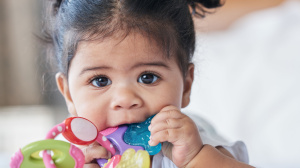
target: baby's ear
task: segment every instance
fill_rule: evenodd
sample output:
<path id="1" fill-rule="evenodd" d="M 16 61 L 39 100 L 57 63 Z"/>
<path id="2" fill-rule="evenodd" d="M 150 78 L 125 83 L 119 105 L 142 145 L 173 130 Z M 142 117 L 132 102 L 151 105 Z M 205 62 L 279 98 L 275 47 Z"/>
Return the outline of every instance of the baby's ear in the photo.
<path id="1" fill-rule="evenodd" d="M 188 105 L 190 101 L 190 97 L 192 85 L 194 78 L 194 64 L 192 63 L 190 63 L 188 67 L 188 68 L 184 81 L 184 89 L 182 98 L 182 102 L 181 107 L 183 108 L 187 106 Z"/>
<path id="2" fill-rule="evenodd" d="M 63 96 L 66 102 L 67 107 L 69 112 L 70 113 L 75 116 L 77 116 L 76 113 L 75 107 L 71 96 L 70 93 L 69 87 L 68 86 L 68 82 L 66 76 L 62 73 L 60 72 L 56 74 L 56 83 L 58 88 L 60 92 Z"/>

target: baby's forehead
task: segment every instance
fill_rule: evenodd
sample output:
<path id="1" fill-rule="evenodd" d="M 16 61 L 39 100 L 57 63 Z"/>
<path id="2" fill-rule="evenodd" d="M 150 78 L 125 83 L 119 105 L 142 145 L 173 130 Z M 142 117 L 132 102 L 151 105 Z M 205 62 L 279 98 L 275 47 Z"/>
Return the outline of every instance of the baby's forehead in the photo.
<path id="1" fill-rule="evenodd" d="M 130 34 L 125 37 L 119 36 L 112 36 L 112 37 L 99 40 L 88 41 L 84 41 L 80 42 L 78 46 L 77 51 L 74 57 L 74 61 L 84 63 L 88 61 L 90 62 L 94 61 L 95 62 L 105 62 L 108 64 L 112 64 L 116 61 L 123 60 L 124 62 L 128 61 L 128 63 L 136 61 L 142 62 L 145 61 L 150 61 L 154 62 L 163 61 L 169 61 L 176 57 L 169 57 L 159 45 L 153 40 L 140 34 Z"/>
<path id="2" fill-rule="evenodd" d="M 163 58 L 168 59 L 175 53 L 177 52 L 173 51 L 169 51 L 172 49 L 166 45 L 162 45 L 160 40 L 158 40 L 152 36 L 146 35 L 142 33 L 133 33 L 125 34 L 121 32 L 120 34 L 120 32 L 115 34 L 114 35 L 103 38 L 95 38 L 91 40 L 83 40 L 78 43 L 77 48 L 77 52 L 75 53 L 80 53 L 82 50 L 86 52 L 91 52 L 96 48 L 100 46 L 106 51 L 111 50 L 111 52 L 123 52 L 131 49 L 135 49 L 132 51 L 141 51 L 147 54 L 147 53 L 151 53 L 160 56 L 165 57 Z M 135 52 L 131 53 L 135 55 Z"/>

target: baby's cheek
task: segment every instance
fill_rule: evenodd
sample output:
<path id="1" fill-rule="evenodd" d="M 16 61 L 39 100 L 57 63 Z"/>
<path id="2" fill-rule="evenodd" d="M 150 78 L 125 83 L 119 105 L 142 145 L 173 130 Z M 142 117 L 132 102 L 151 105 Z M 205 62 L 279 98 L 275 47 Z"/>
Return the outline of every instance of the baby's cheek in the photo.
<path id="1" fill-rule="evenodd" d="M 172 105 L 178 108 L 179 110 L 181 107 L 181 97 L 176 94 L 168 94 L 170 95 L 159 96 L 154 100 L 152 104 L 153 104 L 153 108 L 154 108 L 156 109 L 152 111 L 155 111 L 155 115 L 156 114 L 162 110 L 163 108 L 167 106 Z M 152 115 L 154 115 L 153 113 Z"/>
<path id="2" fill-rule="evenodd" d="M 82 117 L 87 119 L 97 126 L 98 129 L 100 129 L 106 122 L 105 123 L 107 114 L 103 113 L 107 110 L 103 110 L 96 107 L 91 104 L 80 104 L 78 103 L 76 107 L 76 114 L 78 117 Z"/>
<path id="3" fill-rule="evenodd" d="M 159 96 L 160 100 L 157 101 L 162 102 L 163 102 L 167 105 L 171 105 L 175 106 L 180 109 L 181 108 L 182 94 L 183 96 L 182 91 L 183 93 L 182 89 L 183 88 L 178 85 L 174 85 L 174 86 L 167 87 L 165 91 L 163 92 L 166 94 Z"/>

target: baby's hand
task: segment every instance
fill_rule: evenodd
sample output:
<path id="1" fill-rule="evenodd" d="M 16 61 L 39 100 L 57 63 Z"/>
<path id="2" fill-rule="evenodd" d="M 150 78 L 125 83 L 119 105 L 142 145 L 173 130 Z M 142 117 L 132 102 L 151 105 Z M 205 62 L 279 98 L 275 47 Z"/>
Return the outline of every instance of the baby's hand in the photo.
<path id="1" fill-rule="evenodd" d="M 199 134 L 198 130 L 194 122 L 189 117 L 182 113 L 177 107 L 173 106 L 167 106 L 160 111 L 152 120 L 149 129 L 151 133 L 151 137 L 148 145 L 156 145 L 160 142 L 164 142 L 166 141 L 172 143 L 168 145 L 163 145 L 162 149 L 164 154 L 173 161 L 174 164 L 179 167 L 184 167 L 198 154 L 201 149 L 203 145 L 202 141 Z"/>
<path id="2" fill-rule="evenodd" d="M 110 159 L 112 154 L 103 147 L 96 142 L 88 146 L 82 146 L 80 147 L 85 157 L 85 163 L 84 168 L 100 168 L 100 167 L 95 160 L 96 159 L 102 158 L 105 159 Z"/>

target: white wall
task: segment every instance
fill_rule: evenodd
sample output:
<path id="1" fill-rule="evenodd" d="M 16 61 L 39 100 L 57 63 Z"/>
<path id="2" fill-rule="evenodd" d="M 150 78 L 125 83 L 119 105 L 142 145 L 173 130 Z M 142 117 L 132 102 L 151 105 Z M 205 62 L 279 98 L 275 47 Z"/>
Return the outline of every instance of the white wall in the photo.
<path id="1" fill-rule="evenodd" d="M 241 19 L 225 31 L 198 34 L 197 43 L 198 50 L 195 55 L 196 70 L 195 81 L 191 97 L 191 104 L 185 110 L 190 111 L 202 116 L 211 122 L 221 134 L 231 141 L 239 140 L 243 140 L 248 147 L 250 158 L 250 163 L 259 167 L 270 167 L 274 168 L 287 167 L 292 168 L 300 167 L 299 153 L 300 145 L 300 98 L 300 1 L 287 1 L 280 6 L 266 10 L 253 13 Z"/>

